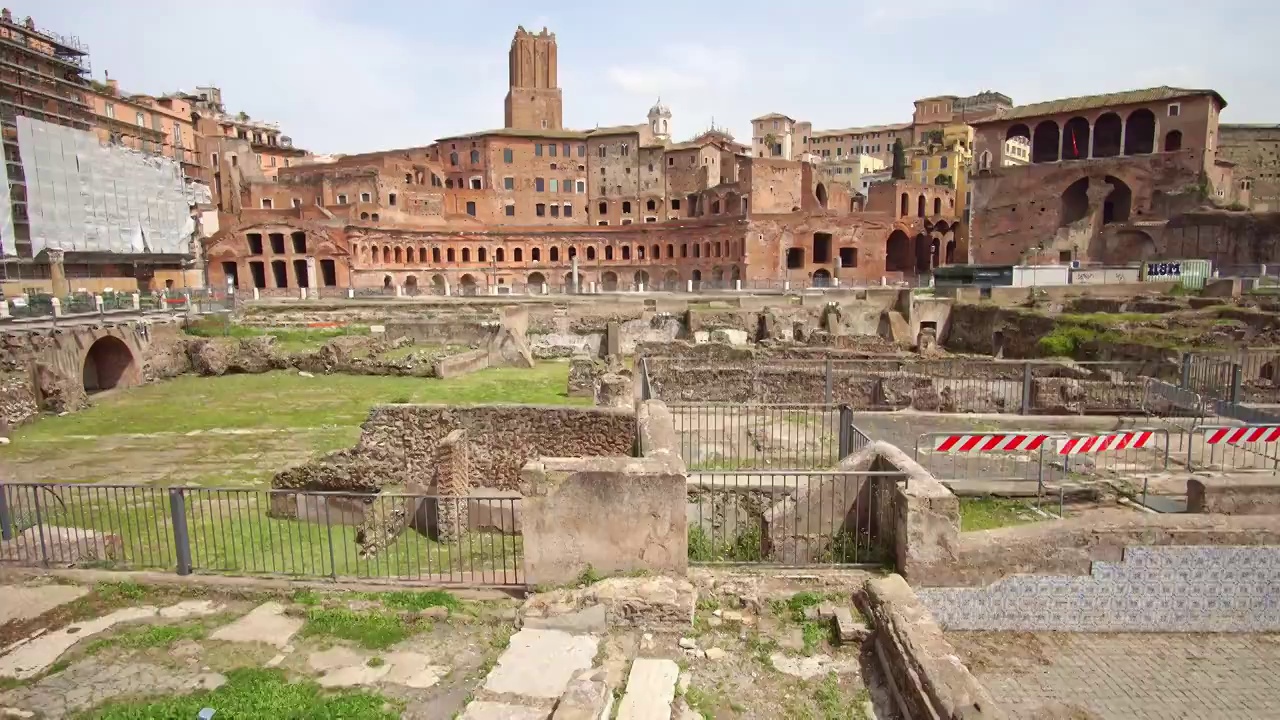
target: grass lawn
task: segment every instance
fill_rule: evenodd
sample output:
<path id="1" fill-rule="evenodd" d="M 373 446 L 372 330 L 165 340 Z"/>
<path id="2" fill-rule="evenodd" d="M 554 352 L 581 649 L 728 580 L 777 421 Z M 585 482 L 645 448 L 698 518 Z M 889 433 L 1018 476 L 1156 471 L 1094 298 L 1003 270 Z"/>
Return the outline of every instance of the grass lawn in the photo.
<path id="1" fill-rule="evenodd" d="M 961 531 L 985 530 L 1034 522 L 1045 519 L 1035 513 L 1024 500 L 989 497 L 976 498 L 962 497 L 959 501 Z"/>
<path id="2" fill-rule="evenodd" d="M 46 417 L 16 430 L 11 444 L 0 449 L 0 470 L 13 482 L 96 482 L 170 484 L 192 483 L 207 486 L 261 485 L 277 471 L 322 452 L 353 445 L 372 405 L 390 402 L 444 403 L 461 405 L 495 403 L 579 405 L 590 404 L 590 398 L 567 398 L 567 363 L 543 363 L 532 369 L 496 368 L 451 380 L 343 375 L 304 377 L 289 371 L 207 378 L 190 376 L 96 396 L 90 409 L 60 417 Z"/>

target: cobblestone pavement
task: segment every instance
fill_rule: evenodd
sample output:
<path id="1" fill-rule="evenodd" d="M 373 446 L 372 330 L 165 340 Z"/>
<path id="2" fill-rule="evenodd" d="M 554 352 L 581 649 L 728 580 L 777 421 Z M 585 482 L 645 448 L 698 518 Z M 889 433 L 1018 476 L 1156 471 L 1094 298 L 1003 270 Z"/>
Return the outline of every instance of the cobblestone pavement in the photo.
<path id="1" fill-rule="evenodd" d="M 116 697 L 132 695 L 155 695 L 169 693 L 186 693 L 201 689 L 214 689 L 226 681 L 222 675 L 210 672 L 191 673 L 145 663 L 132 663 L 120 664 L 91 659 L 73 665 L 65 671 L 43 678 L 31 686 L 0 693 L 0 708 L 9 707 L 38 709 L 43 717 L 52 720 L 66 717 Z M 8 716 L 1 709 L 0 717 Z"/>
<path id="2" fill-rule="evenodd" d="M 955 632 L 946 634 L 970 668 L 1012 718 L 1055 718 L 1075 720 L 1235 720 L 1280 718 L 1280 634 L 1103 634 Z"/>

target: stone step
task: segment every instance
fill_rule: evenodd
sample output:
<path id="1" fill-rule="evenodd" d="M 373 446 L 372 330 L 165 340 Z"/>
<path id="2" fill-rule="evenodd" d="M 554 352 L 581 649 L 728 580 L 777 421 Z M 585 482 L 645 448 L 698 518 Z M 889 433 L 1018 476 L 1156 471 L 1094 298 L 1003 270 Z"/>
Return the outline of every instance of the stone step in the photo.
<path id="1" fill-rule="evenodd" d="M 671 705 L 675 697 L 676 685 L 679 675 L 679 668 L 675 662 L 669 659 L 651 658 L 637 658 L 633 663 L 628 679 L 625 693 L 616 720 L 671 720 Z"/>

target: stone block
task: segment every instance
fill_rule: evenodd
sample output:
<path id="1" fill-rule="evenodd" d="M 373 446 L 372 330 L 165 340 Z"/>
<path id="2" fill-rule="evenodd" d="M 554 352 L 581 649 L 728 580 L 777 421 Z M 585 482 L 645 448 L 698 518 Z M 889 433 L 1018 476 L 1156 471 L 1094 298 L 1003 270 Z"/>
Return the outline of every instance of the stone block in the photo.
<path id="1" fill-rule="evenodd" d="M 596 382 L 595 391 L 595 404 L 598 406 L 620 408 L 625 408 L 633 406 L 635 401 L 635 393 L 631 378 L 618 374 L 608 373 L 600 376 Z"/>
<path id="2" fill-rule="evenodd" d="M 583 588 L 561 589 L 536 594 L 528 599 L 519 611 L 522 622 L 546 625 L 558 622 L 555 618 L 571 615 L 570 622 L 593 621 L 595 608 L 603 608 L 608 627 L 677 631 L 692 626 L 697 596 L 695 587 L 687 579 L 667 577 L 640 577 L 636 578 L 609 578 Z"/>
<path id="3" fill-rule="evenodd" d="M 1280 515 L 1280 478 L 1270 473 L 1233 473 L 1220 476 L 1193 476 L 1187 479 L 1188 513 L 1208 513 L 1230 515 Z"/>
<path id="4" fill-rule="evenodd" d="M 572 581 L 589 568 L 606 575 L 644 570 L 651 573 L 683 575 L 687 569 L 686 483 L 681 462 L 662 456 L 649 458 L 615 457 L 587 458 L 545 458 L 527 464 L 521 474 L 524 576 L 526 583 L 556 585 Z"/>
<path id="5" fill-rule="evenodd" d="M 619 707 L 617 720 L 671 720 L 671 705 L 675 696 L 676 685 L 680 672 L 676 663 L 672 660 L 652 658 L 637 658 L 633 663 L 628 679 L 626 691 Z"/>
<path id="6" fill-rule="evenodd" d="M 560 698 L 574 677 L 591 666 L 599 644 L 599 638 L 589 635 L 576 635 L 554 630 L 522 629 L 511 637 L 509 645 L 499 658 L 496 666 L 486 677 L 483 688 L 488 693 L 516 695 L 531 698 L 553 700 Z"/>
<path id="7" fill-rule="evenodd" d="M 603 670 L 585 673 L 574 679 L 561 697 L 550 720 L 610 720 L 613 704 L 613 695 Z"/>
<path id="8" fill-rule="evenodd" d="M 862 642 L 869 633 L 867 626 L 863 623 L 854 620 L 851 610 L 846 607 L 837 607 L 834 612 L 833 618 L 837 636 L 841 644 L 856 644 Z"/>
<path id="9" fill-rule="evenodd" d="M 597 368 L 596 363 L 588 356 L 579 355 L 573 357 L 570 362 L 568 377 L 568 397 L 594 397 Z"/>

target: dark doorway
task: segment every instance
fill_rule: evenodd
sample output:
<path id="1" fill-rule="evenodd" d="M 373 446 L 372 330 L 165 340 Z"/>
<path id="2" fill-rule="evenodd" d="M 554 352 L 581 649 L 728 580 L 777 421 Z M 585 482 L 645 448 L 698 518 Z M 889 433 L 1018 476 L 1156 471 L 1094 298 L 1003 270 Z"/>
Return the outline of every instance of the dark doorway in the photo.
<path id="1" fill-rule="evenodd" d="M 285 254 L 285 246 L 283 233 L 271 233 L 269 236 L 271 251 L 274 254 Z"/>
<path id="2" fill-rule="evenodd" d="M 1125 123 L 1124 155 L 1148 154 L 1154 152 L 1155 132 L 1155 117 L 1153 112 L 1147 109 L 1140 109 L 1131 113 Z"/>
<path id="3" fill-rule="evenodd" d="M 803 269 L 805 265 L 805 252 L 803 248 L 796 248 L 794 247 L 787 250 L 786 260 L 788 269 Z"/>
<path id="4" fill-rule="evenodd" d="M 309 275 L 307 267 L 307 263 L 305 259 L 294 259 L 293 266 L 297 287 L 302 288 L 309 288 Z"/>
<path id="5" fill-rule="evenodd" d="M 1088 156 L 1090 129 L 1088 121 L 1082 117 L 1073 117 L 1064 126 L 1062 160 L 1072 160 L 1083 159 Z"/>
<path id="6" fill-rule="evenodd" d="M 249 266 L 251 274 L 254 288 L 263 289 L 267 287 L 266 282 L 264 261 L 250 261 Z"/>
<path id="7" fill-rule="evenodd" d="M 827 192 L 824 185 L 822 183 L 818 183 L 815 193 L 819 206 L 823 208 L 827 208 L 828 198 Z"/>
<path id="8" fill-rule="evenodd" d="M 271 266 L 275 288 L 288 288 L 288 269 L 285 260 L 273 260 Z"/>
<path id="9" fill-rule="evenodd" d="M 1164 145 L 1164 152 L 1172 152 L 1180 150 L 1182 146 L 1182 133 L 1176 129 L 1166 134 Z"/>
<path id="10" fill-rule="evenodd" d="M 337 285 L 336 272 L 336 262 L 332 259 L 322 259 L 320 263 L 323 287 L 333 287 Z"/>
<path id="11" fill-rule="evenodd" d="M 930 255 L 931 251 L 930 242 L 930 238 L 921 232 L 915 239 L 915 269 L 917 273 L 923 274 L 930 272 Z"/>
<path id="12" fill-rule="evenodd" d="M 259 255 L 263 254 L 263 248 L 262 235 L 258 233 L 249 233 L 246 237 L 250 256 L 251 255 Z"/>
<path id="13" fill-rule="evenodd" d="M 1032 163 L 1058 162 L 1060 155 L 1060 144 L 1061 138 L 1059 128 L 1056 122 L 1046 120 L 1036 126 L 1032 142 L 1032 148 L 1031 159 Z"/>
<path id="14" fill-rule="evenodd" d="M 228 285 L 236 288 L 240 287 L 238 279 L 238 267 L 236 262 L 223 262 L 222 263 L 222 269 Z"/>
<path id="15" fill-rule="evenodd" d="M 1121 180 L 1112 176 L 1106 176 L 1104 180 L 1114 188 L 1104 201 L 1103 224 L 1128 222 L 1130 216 L 1132 203 L 1132 193 L 1129 187 Z"/>
<path id="16" fill-rule="evenodd" d="M 886 257 L 885 261 L 886 271 L 910 272 L 914 264 L 909 237 L 901 230 L 893 230 L 886 242 Z"/>
<path id="17" fill-rule="evenodd" d="M 82 374 L 84 389 L 88 394 L 111 389 L 123 384 L 128 384 L 129 375 L 133 370 L 135 365 L 133 355 L 126 343 L 120 339 L 113 336 L 105 336 L 95 341 L 86 355 Z"/>
<path id="18" fill-rule="evenodd" d="M 291 238 L 294 254 L 298 254 L 305 255 L 307 252 L 306 232 L 296 231 L 291 234 Z"/>
<path id="19" fill-rule="evenodd" d="M 1060 226 L 1065 226 L 1085 218 L 1088 213 L 1088 191 L 1089 181 L 1088 177 L 1083 177 L 1072 183 L 1061 195 Z"/>
<path id="20" fill-rule="evenodd" d="M 1114 113 L 1105 113 L 1094 122 L 1094 136 L 1093 157 L 1098 158 L 1119 156 L 1121 148 L 1121 132 L 1122 124 L 1118 115 Z"/>
<path id="21" fill-rule="evenodd" d="M 857 268 L 857 253 L 856 248 L 845 247 L 839 249 L 839 253 L 840 263 L 842 268 Z"/>
<path id="22" fill-rule="evenodd" d="M 831 255 L 832 235 L 829 233 L 815 232 L 813 236 L 813 244 L 812 255 L 814 264 L 825 264 L 831 262 Z"/>
<path id="23" fill-rule="evenodd" d="M 812 276 L 812 283 L 814 287 L 831 287 L 831 275 L 826 269 L 817 269 Z"/>

